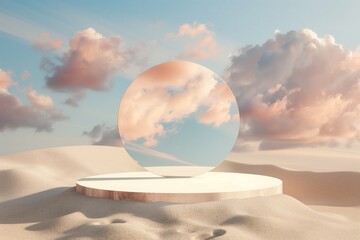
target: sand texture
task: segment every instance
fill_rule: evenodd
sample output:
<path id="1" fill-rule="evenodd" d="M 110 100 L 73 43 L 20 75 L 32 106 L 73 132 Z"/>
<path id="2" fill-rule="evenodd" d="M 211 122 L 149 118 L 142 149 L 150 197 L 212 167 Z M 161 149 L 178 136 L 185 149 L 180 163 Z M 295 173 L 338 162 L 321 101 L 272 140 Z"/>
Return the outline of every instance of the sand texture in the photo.
<path id="1" fill-rule="evenodd" d="M 360 239 L 360 172 L 318 172 L 287 170 L 278 166 L 264 165 L 251 165 L 233 161 L 226 161 L 215 170 L 221 171 L 253 173 L 278 177 L 283 181 L 285 194 L 267 197 L 228 200 L 190 204 L 146 203 L 127 201 L 116 201 L 105 199 L 87 197 L 75 192 L 73 187 L 77 179 L 92 175 L 128 171 L 143 171 L 121 148 L 92 146 L 76 146 L 32 151 L 0 157 L 0 239 L 296 239 Z"/>

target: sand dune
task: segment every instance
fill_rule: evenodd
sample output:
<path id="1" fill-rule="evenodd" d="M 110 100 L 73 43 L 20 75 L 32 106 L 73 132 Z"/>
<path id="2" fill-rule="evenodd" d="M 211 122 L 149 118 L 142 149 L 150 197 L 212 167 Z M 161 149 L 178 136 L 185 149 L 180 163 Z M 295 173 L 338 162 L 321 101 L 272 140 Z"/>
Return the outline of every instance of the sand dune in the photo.
<path id="1" fill-rule="evenodd" d="M 343 171 L 360 172 L 360 151 L 356 151 L 348 149 L 334 148 L 296 148 L 292 149 L 284 149 L 267 151 L 245 152 L 237 153 L 239 152 L 231 152 L 227 157 L 228 160 L 252 165 L 265 165 L 269 164 L 278 166 L 282 168 L 298 171 L 334 172 Z"/>
<path id="2" fill-rule="evenodd" d="M 250 172 L 278 177 L 283 180 L 286 195 L 281 195 L 248 199 L 237 199 L 222 201 L 192 204 L 145 203 L 126 201 L 114 201 L 105 199 L 91 198 L 76 193 L 72 187 L 77 179 L 90 175 L 114 172 L 143 170 L 142 168 L 132 161 L 123 149 L 111 147 L 87 146 L 80 146 L 30 151 L 0 158 L 0 237 L 6 239 L 211 239 L 360 239 L 360 222 L 356 214 L 349 217 L 343 213 L 343 209 L 356 209 L 360 202 L 359 193 L 355 191 L 359 185 L 359 173 L 346 172 L 332 173 L 299 172 L 282 169 L 275 166 L 253 166 L 227 161 L 220 165 L 216 170 Z M 308 204 L 317 204 L 318 212 L 290 196 L 293 196 Z M 342 206 L 354 206 L 348 208 Z"/>
<path id="3" fill-rule="evenodd" d="M 0 200 L 6 200 L 42 191 L 53 188 L 67 186 L 72 188 L 77 179 L 91 175 L 106 173 L 129 171 L 143 171 L 144 169 L 131 159 L 129 155 L 121 148 L 98 146 L 79 146 L 75 147 L 64 147 L 45 149 L 21 153 L 7 156 L 0 158 L 0 189 L 1 191 Z"/>
<path id="4" fill-rule="evenodd" d="M 360 172 L 320 172 L 298 171 L 292 171 L 283 169 L 276 166 L 268 165 L 250 165 L 227 161 L 223 162 L 215 171 L 224 171 L 250 173 L 272 176 L 283 180 L 283 191 L 284 193 L 294 197 L 306 204 L 317 205 L 340 206 L 360 206 Z"/>
<path id="5" fill-rule="evenodd" d="M 7 202 L 0 204 L 1 215 L 0 223 L 11 227 L 15 225 L 20 227 L 9 235 L 15 239 L 26 236 L 30 239 L 74 239 L 78 238 L 93 239 L 212 239 L 216 237 L 220 239 L 271 239 L 354 239 L 354 236 L 360 236 L 360 225 L 341 218 L 327 216 L 312 210 L 296 200 L 286 195 L 280 195 L 272 197 L 190 204 L 142 203 L 126 201 L 118 202 L 112 200 L 89 198 L 78 194 L 70 188 L 60 193 L 50 196 L 45 192 L 39 195 L 40 199 L 27 204 L 17 204 L 16 208 L 9 207 Z M 34 198 L 32 195 L 24 198 L 21 202 L 28 202 L 27 198 Z"/>

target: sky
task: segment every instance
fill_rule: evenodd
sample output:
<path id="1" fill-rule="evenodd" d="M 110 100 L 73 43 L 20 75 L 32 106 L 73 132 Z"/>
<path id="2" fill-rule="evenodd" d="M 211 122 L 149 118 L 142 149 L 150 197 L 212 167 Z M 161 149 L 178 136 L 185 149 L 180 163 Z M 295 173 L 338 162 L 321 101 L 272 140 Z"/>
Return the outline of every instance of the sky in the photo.
<path id="1" fill-rule="evenodd" d="M 120 145 L 117 129 L 117 115 L 121 99 L 133 79 L 146 69 L 166 61 L 186 60 L 200 64 L 214 71 L 228 83 L 237 100 L 240 114 L 240 132 L 234 151 L 250 151 L 300 147 L 337 147 L 358 148 L 359 133 L 360 55 L 358 48 L 360 41 L 360 17 L 358 13 L 360 2 L 356 1 L 140 1 L 12 1 L 0 0 L 0 155 L 41 148 L 87 144 Z"/>

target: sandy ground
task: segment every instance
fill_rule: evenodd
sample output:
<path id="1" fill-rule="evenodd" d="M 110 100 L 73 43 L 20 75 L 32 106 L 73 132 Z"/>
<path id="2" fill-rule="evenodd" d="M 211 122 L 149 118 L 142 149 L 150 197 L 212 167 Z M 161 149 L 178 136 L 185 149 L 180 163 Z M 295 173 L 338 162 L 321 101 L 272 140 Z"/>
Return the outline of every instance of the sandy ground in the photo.
<path id="1" fill-rule="evenodd" d="M 284 195 L 246 199 L 237 199 L 213 202 L 191 204 L 145 203 L 126 201 L 116 201 L 86 197 L 75 192 L 73 186 L 78 178 L 105 173 L 143 170 L 121 148 L 92 146 L 76 146 L 32 151 L 0 157 L 0 239 L 343 239 L 360 239 L 360 172 L 356 169 L 352 171 L 303 171 L 311 165 L 296 169 L 288 170 L 283 166 L 265 165 L 258 161 L 255 165 L 251 165 L 242 158 L 231 157 L 231 161 L 226 161 L 218 167 L 216 171 L 242 172 L 268 175 L 282 179 L 284 184 Z M 337 158 L 331 157 L 326 165 L 337 164 L 344 158 L 353 162 L 353 157 L 343 157 L 340 153 Z"/>

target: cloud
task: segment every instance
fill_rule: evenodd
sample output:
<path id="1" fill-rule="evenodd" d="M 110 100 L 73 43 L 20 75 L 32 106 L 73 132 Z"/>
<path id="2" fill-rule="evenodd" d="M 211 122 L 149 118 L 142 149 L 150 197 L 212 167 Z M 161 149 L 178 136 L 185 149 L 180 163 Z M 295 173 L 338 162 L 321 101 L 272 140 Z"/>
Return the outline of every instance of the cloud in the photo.
<path id="1" fill-rule="evenodd" d="M 51 37 L 49 33 L 43 33 L 42 35 L 41 33 L 41 38 L 33 42 L 32 45 L 36 48 L 47 51 L 54 51 L 62 48 L 63 44 L 63 41 L 60 39 L 56 39 Z"/>
<path id="2" fill-rule="evenodd" d="M 230 120 L 236 120 L 240 116 L 237 114 L 231 116 L 230 111 L 231 104 L 233 100 L 233 94 L 229 89 L 226 83 L 218 83 L 211 91 L 209 95 L 214 97 L 208 98 L 206 103 L 210 107 L 199 115 L 198 120 L 201 123 L 210 125 L 212 124 L 217 127 L 226 122 Z"/>
<path id="3" fill-rule="evenodd" d="M 30 87 L 27 92 L 27 96 L 33 106 L 40 108 L 47 109 L 51 109 L 53 106 L 53 102 L 51 97 L 49 96 L 36 94 L 38 93 Z"/>
<path id="4" fill-rule="evenodd" d="M 145 137 L 144 146 L 148 147 L 152 147 L 157 145 L 158 144 L 158 140 L 155 139 L 154 136 L 147 136 L 149 137 Z"/>
<path id="5" fill-rule="evenodd" d="M 206 25 L 195 22 L 191 24 L 184 24 L 180 26 L 176 34 L 172 33 L 167 34 L 166 37 L 169 39 L 185 39 L 187 40 L 182 51 L 178 56 L 179 58 L 184 59 L 206 59 L 214 57 L 219 53 L 220 49 L 216 41 L 215 33 L 207 29 Z"/>
<path id="6" fill-rule="evenodd" d="M 9 72 L 3 71 L 5 70 L 0 69 L 0 91 L 4 91 L 8 89 L 11 85 L 15 85 L 14 84 L 12 80 L 12 73 L 8 71 Z"/>
<path id="7" fill-rule="evenodd" d="M 123 65 L 126 58 L 125 53 L 121 51 L 122 40 L 118 37 L 105 37 L 91 28 L 89 28 L 77 33 L 71 38 L 68 51 L 64 53 L 59 65 L 52 63 L 52 62 L 47 65 L 51 67 L 50 71 L 50 75 L 46 78 L 48 87 L 54 90 L 61 91 L 74 91 L 88 89 L 99 91 L 105 90 L 111 86 L 111 78 L 119 68 Z"/>
<path id="8" fill-rule="evenodd" d="M 11 74 L 0 69 L 0 131 L 4 131 L 6 129 L 29 128 L 33 128 L 37 131 L 45 131 L 49 132 L 53 130 L 53 123 L 67 119 L 61 112 L 52 107 L 52 101 L 50 97 L 42 95 L 38 95 L 34 90 L 30 89 L 28 92 L 28 97 L 32 104 L 33 105 L 24 105 L 19 98 L 9 92 L 8 87 L 14 84 L 11 78 Z"/>
<path id="9" fill-rule="evenodd" d="M 96 139 L 100 138 L 102 136 L 103 130 L 104 125 L 97 125 L 93 127 L 92 130 L 88 131 L 84 131 L 83 134 L 84 135 L 85 135 L 91 138 Z"/>
<path id="10" fill-rule="evenodd" d="M 199 65 L 188 62 L 167 62 L 150 69 L 141 74 L 130 86 L 126 92 L 122 100 L 119 111 L 118 124 L 122 137 L 126 141 L 134 141 L 140 139 L 144 141 L 144 145 L 149 147 L 157 145 L 159 137 L 163 136 L 169 133 L 169 129 L 176 130 L 176 124 L 193 114 L 199 123 L 218 127 L 231 119 L 230 108 L 235 101 L 229 88 L 211 71 Z M 169 124 L 175 126 L 169 127 Z"/>
<path id="11" fill-rule="evenodd" d="M 352 139 L 360 139 L 359 125 L 360 117 L 360 50 L 350 51 L 337 44 L 332 36 L 318 37 L 316 33 L 308 29 L 298 31 L 291 31 L 285 34 L 275 31 L 275 38 L 267 41 L 262 45 L 249 45 L 238 50 L 230 59 L 230 63 L 225 72 L 225 77 L 236 96 L 241 117 L 239 138 L 248 142 L 259 142 L 259 148 L 263 150 L 301 146 L 317 146 L 321 145 L 334 146 L 334 140 L 341 141 Z"/>
<path id="12" fill-rule="evenodd" d="M 74 95 L 64 102 L 72 106 L 77 106 L 79 101 L 85 96 L 83 92 L 87 90 L 100 91 L 107 91 L 112 85 L 112 79 L 117 72 L 129 66 L 129 64 L 137 62 L 140 48 L 130 48 L 124 49 L 124 41 L 119 37 L 107 37 L 97 32 L 92 27 L 79 32 L 75 33 L 69 42 L 69 49 L 63 55 L 58 62 L 49 58 L 44 58 L 41 66 L 43 70 L 47 71 L 46 83 L 49 88 L 56 91 L 65 92 L 69 92 Z"/>
<path id="13" fill-rule="evenodd" d="M 203 34 L 207 34 L 209 33 L 209 29 L 208 31 L 207 28 L 205 24 L 200 24 L 195 22 L 194 21 L 192 25 L 188 24 L 184 24 L 180 26 L 178 32 L 178 36 L 183 36 L 196 37 Z"/>
<path id="14" fill-rule="evenodd" d="M 121 147 L 123 146 L 117 127 L 109 127 L 104 124 L 100 125 L 97 125 L 92 128 L 92 130 L 83 132 L 83 135 L 87 136 L 92 139 L 92 144 L 97 145 L 113 146 L 117 146 Z"/>

